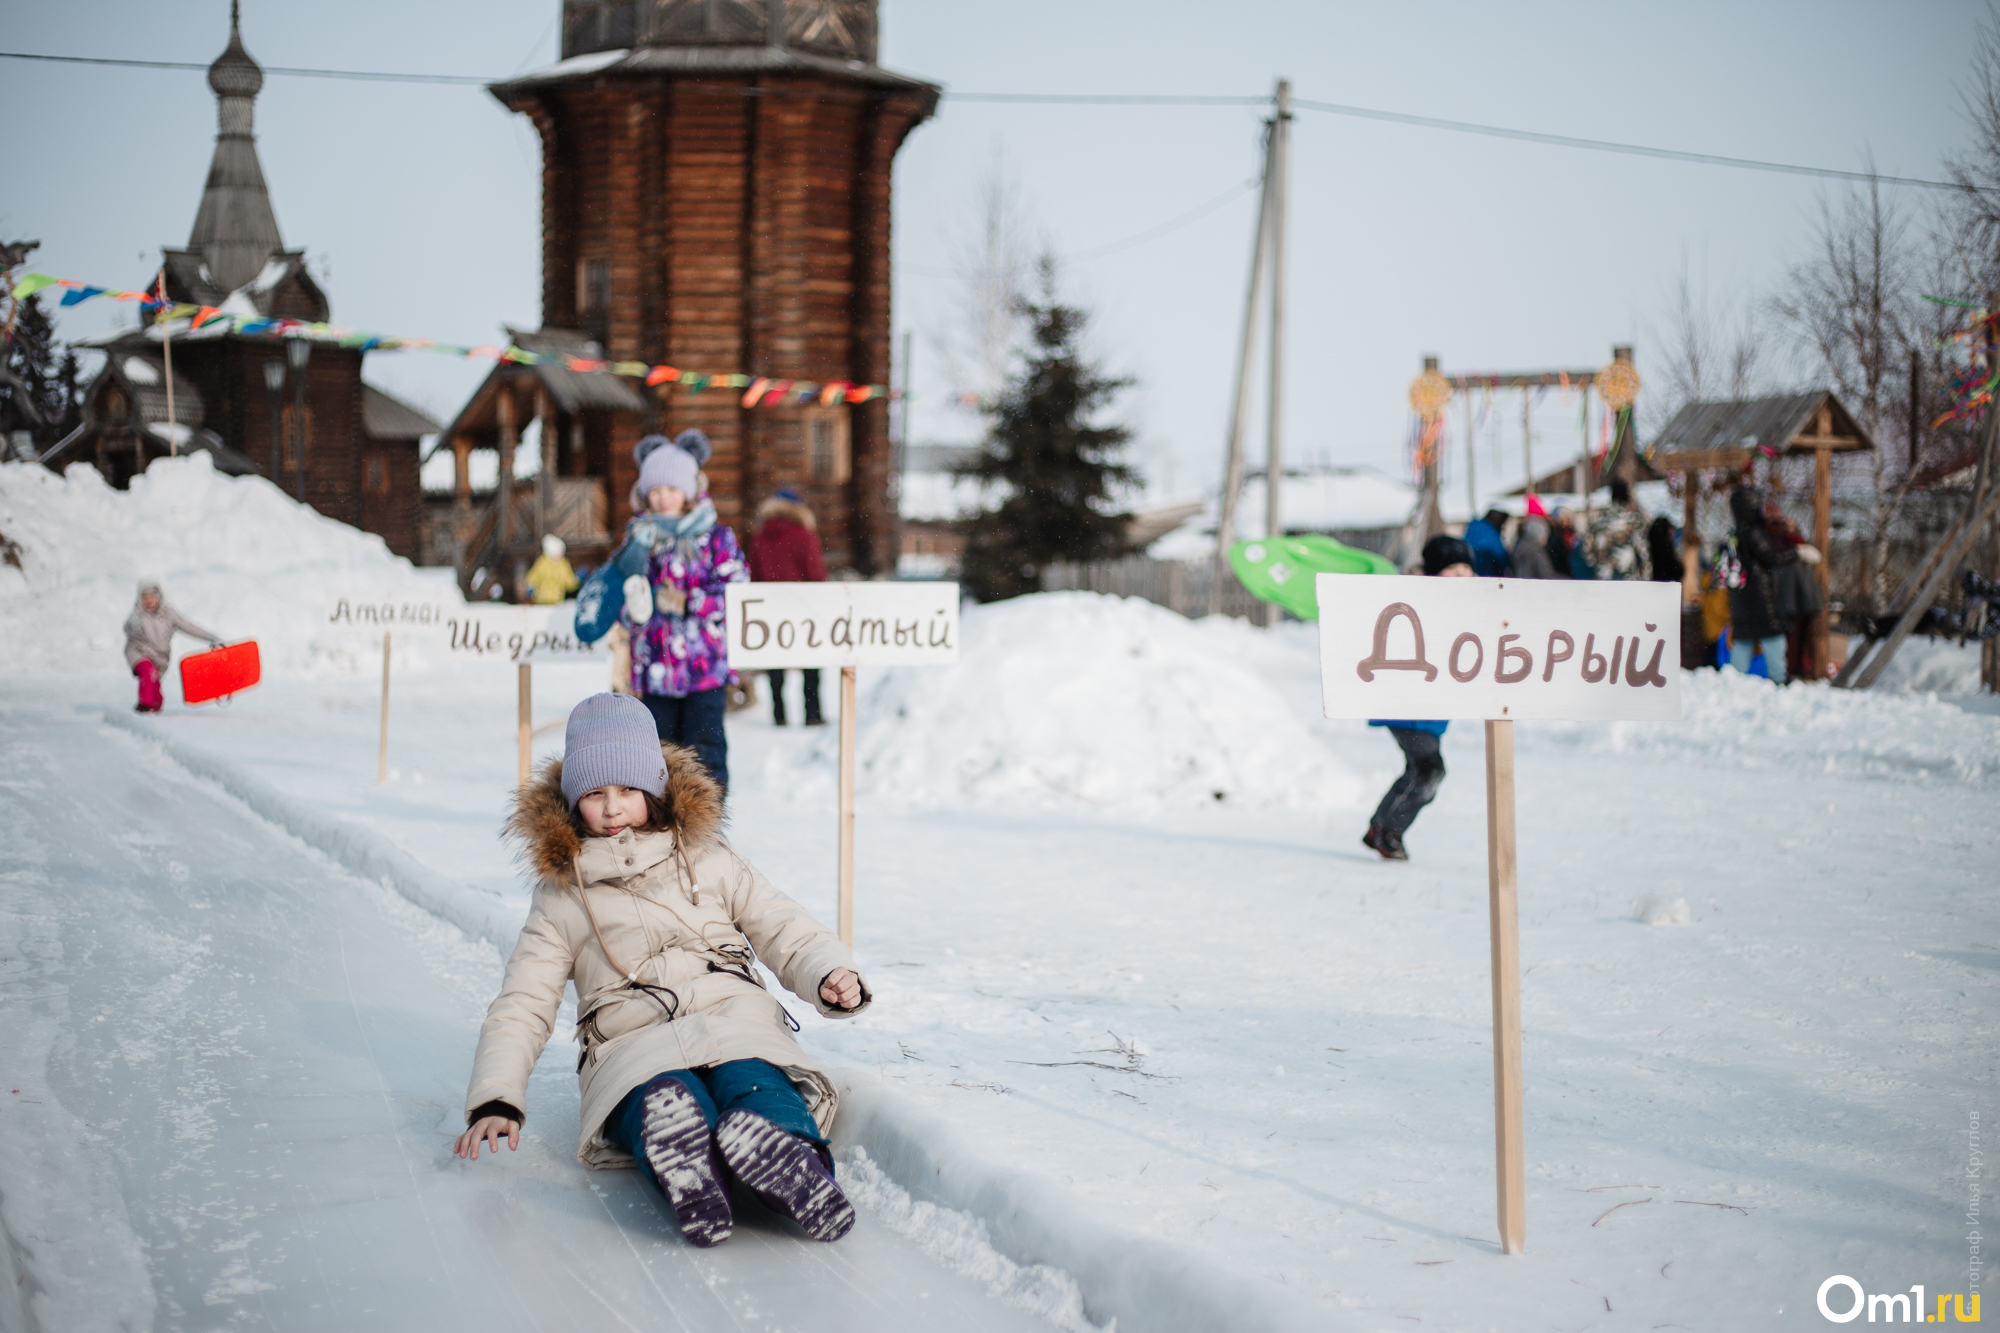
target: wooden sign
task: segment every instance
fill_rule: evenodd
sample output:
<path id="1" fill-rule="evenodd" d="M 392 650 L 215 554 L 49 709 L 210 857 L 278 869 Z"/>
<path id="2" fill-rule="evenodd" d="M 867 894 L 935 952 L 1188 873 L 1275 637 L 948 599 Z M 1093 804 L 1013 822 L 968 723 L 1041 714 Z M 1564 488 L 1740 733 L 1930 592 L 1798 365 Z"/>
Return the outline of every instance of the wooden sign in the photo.
<path id="1" fill-rule="evenodd" d="M 1318 575 L 1323 705 L 1328 718 L 1676 720 L 1680 714 L 1678 584 L 1649 582 Z"/>
<path id="2" fill-rule="evenodd" d="M 728 646 L 730 665 L 739 670 L 896 665 L 945 665 L 957 662 L 959 590 L 954 582 L 733 583 L 727 588 Z"/>
<path id="3" fill-rule="evenodd" d="M 838 667 L 841 671 L 839 714 L 838 933 L 845 945 L 853 946 L 853 874 L 857 684 L 856 668 L 863 665 L 951 665 L 958 661 L 959 589 L 955 582 L 899 582 L 740 583 L 726 588 L 729 664 L 738 671 Z"/>
<path id="4" fill-rule="evenodd" d="M 1671 583 L 1320 574 L 1317 578 L 1323 707 L 1331 718 L 1435 720 L 1473 718 L 1484 720 L 1488 821 L 1490 952 L 1492 986 L 1497 1213 L 1502 1249 L 1515 1255 L 1525 1248 L 1525 1185 L 1513 726 L 1515 719 L 1679 719 L 1680 711 L 1678 652 L 1679 584 Z"/>

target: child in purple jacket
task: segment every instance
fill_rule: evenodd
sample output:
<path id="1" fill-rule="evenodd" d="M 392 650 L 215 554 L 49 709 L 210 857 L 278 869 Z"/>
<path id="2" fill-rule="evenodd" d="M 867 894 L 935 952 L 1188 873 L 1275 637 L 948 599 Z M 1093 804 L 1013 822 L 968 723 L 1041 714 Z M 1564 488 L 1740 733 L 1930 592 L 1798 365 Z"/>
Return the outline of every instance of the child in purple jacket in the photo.
<path id="1" fill-rule="evenodd" d="M 700 469 L 712 450 L 702 432 L 689 429 L 671 442 L 662 436 L 647 436 L 634 450 L 641 467 L 637 491 L 647 507 L 627 528 L 627 540 L 647 546 L 646 573 L 625 580 L 625 609 L 619 620 L 631 635 L 631 690 L 651 711 L 661 740 L 693 749 L 709 772 L 726 791 L 728 779 L 724 715 L 727 688 L 736 678 L 727 661 L 725 584 L 748 580 L 745 557 L 731 529 L 718 523 Z"/>

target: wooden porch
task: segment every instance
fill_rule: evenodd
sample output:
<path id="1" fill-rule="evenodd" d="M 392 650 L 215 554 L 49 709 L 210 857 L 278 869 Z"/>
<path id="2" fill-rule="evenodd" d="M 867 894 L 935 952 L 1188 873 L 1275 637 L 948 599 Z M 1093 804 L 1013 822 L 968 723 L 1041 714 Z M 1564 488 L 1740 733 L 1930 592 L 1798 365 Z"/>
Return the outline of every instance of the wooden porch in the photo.
<path id="1" fill-rule="evenodd" d="M 524 365 L 497 364 L 447 429 L 443 443 L 454 455 L 454 488 L 448 521 L 449 557 L 466 596 L 523 600 L 525 577 L 545 535 L 559 536 L 567 545 L 572 563 L 580 567 L 599 563 L 608 555 L 624 526 L 623 499 L 609 494 L 614 421 L 620 414 L 643 415 L 648 405 L 628 384 L 612 375 L 577 373 L 558 364 Z M 526 350 L 596 358 L 601 352 L 580 334 L 561 330 L 509 331 L 510 341 Z M 495 457 L 495 484 L 490 492 L 475 496 L 472 478 L 474 452 L 491 450 Z M 531 478 L 515 478 L 517 458 L 525 446 L 539 451 L 537 473 Z M 524 446 L 531 425 L 533 441 Z"/>

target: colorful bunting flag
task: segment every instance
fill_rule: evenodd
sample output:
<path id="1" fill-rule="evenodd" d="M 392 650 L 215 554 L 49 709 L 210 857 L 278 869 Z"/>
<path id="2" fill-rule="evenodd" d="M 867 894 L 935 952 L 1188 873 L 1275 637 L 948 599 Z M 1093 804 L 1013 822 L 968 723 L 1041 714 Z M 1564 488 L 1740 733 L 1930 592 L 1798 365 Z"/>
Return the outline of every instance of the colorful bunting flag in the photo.
<path id="1" fill-rule="evenodd" d="M 73 306 L 97 297 L 136 302 L 160 324 L 188 319 L 192 330 L 224 325 L 243 337 L 304 337 L 362 350 L 429 350 L 464 358 L 487 357 L 499 362 L 527 365 L 560 364 L 577 373 L 606 373 L 642 381 L 649 386 L 672 384 L 694 394 L 710 387 L 743 388 L 742 406 L 847 402 L 854 405 L 877 399 L 900 399 L 901 393 L 882 385 L 862 385 L 841 381 L 822 383 L 772 379 L 741 374 L 708 374 L 634 361 L 615 362 L 488 345 L 466 347 L 424 338 L 400 338 L 291 319 L 242 316 L 204 305 L 170 302 L 141 291 L 116 290 L 30 272 L 14 283 L 11 293 L 19 300 L 49 288 L 65 288 L 60 305 Z"/>

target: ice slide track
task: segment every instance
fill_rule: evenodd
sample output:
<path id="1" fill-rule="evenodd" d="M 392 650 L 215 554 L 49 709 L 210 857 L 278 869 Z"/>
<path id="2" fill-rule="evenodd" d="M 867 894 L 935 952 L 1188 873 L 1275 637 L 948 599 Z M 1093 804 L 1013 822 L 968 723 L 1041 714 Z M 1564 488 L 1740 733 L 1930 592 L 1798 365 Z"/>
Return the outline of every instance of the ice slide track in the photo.
<path id="1" fill-rule="evenodd" d="M 589 1173 L 574 1163 L 575 1097 L 559 1046 L 539 1071 L 533 1135 L 517 1153 L 467 1166 L 450 1157 L 470 1039 L 498 962 L 384 888 L 356 878 L 167 761 L 85 717 L 17 707 L 0 710 L 0 748 L 10 757 L 0 795 L 0 1212 L 15 1292 L 0 1295 L 0 1326 L 45 1330 L 156 1328 L 587 1330 L 1046 1330 L 866 1217 L 841 1244 L 814 1245 L 769 1218 L 746 1219 L 724 1247 L 693 1251 L 631 1173 Z"/>
<path id="2" fill-rule="evenodd" d="M 1351 1326 L 1345 1313 L 1254 1274 L 1220 1262 L 1192 1244 L 1146 1237 L 1080 1203 L 1060 1187 L 991 1159 L 940 1116 L 912 1104 L 864 1071 L 834 1067 L 843 1088 L 843 1110 L 835 1132 L 836 1150 L 863 1147 L 887 1177 L 916 1199 L 964 1214 L 984 1225 L 994 1251 L 1025 1269 L 1046 1264 L 1073 1278 L 1091 1320 L 1114 1321 L 1120 1333 L 1192 1333 L 1209 1330 L 1315 1333 Z M 144 739 L 145 748 L 170 761 L 169 768 L 212 781 L 258 814 L 372 884 L 387 886 L 436 917 L 506 954 L 519 929 L 519 907 L 438 873 L 373 830 L 334 817 L 153 720 L 114 707 L 100 714 L 105 723 Z M 567 1072 L 551 1094 L 573 1106 L 573 1085 Z M 479 1001 L 482 1011 L 492 983 L 483 981 Z"/>

